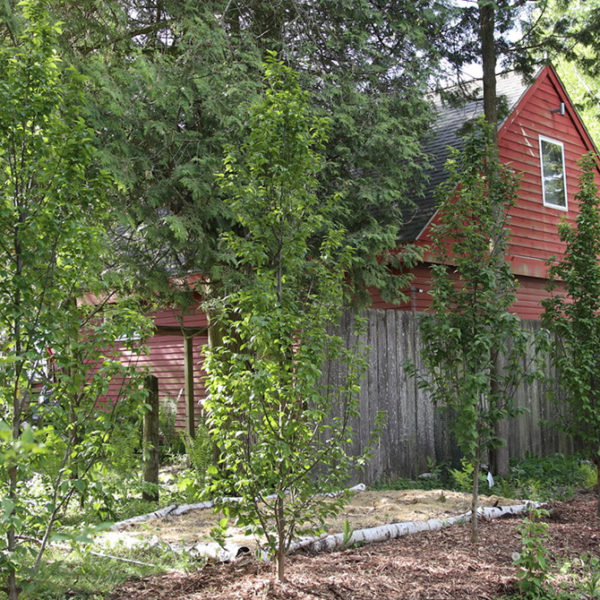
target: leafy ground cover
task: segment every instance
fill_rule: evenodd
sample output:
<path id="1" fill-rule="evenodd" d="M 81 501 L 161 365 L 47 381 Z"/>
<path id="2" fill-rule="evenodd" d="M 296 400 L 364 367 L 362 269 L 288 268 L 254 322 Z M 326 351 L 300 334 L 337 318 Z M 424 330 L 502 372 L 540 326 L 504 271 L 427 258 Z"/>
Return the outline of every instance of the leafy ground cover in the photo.
<path id="1" fill-rule="evenodd" d="M 508 498 L 525 499 L 542 502 L 554 500 L 567 500 L 573 497 L 577 490 L 592 488 L 596 483 L 596 471 L 594 465 L 576 455 L 557 454 L 547 457 L 529 456 L 522 460 L 511 462 L 510 473 L 504 477 L 496 477 L 494 487 L 490 488 L 485 474 L 480 475 L 480 489 L 482 494 L 494 493 Z M 415 479 L 399 478 L 380 482 L 373 488 L 402 490 L 415 489 L 431 490 L 441 488 L 458 491 L 470 492 L 472 484 L 468 467 L 454 468 L 444 465 L 431 464 L 428 476 Z"/>
<path id="2" fill-rule="evenodd" d="M 304 554 L 292 556 L 289 562 L 287 582 L 273 583 L 272 566 L 247 558 L 229 564 L 207 565 L 189 574 L 171 573 L 127 582 L 109 596 L 110 600 L 149 599 L 174 600 L 231 600 L 257 597 L 272 600 L 335 600 L 464 599 L 468 598 L 493 599 L 521 598 L 513 555 L 521 551 L 521 537 L 517 529 L 523 519 L 509 518 L 480 523 L 480 542 L 473 547 L 469 542 L 469 527 L 459 526 L 439 531 L 423 533 L 378 544 L 312 556 Z M 546 518 L 550 536 L 545 545 L 549 558 L 547 599 L 587 599 L 600 598 L 598 570 L 600 530 L 593 496 L 587 493 L 578 495 L 566 502 L 553 502 L 549 504 L 550 515 Z"/>

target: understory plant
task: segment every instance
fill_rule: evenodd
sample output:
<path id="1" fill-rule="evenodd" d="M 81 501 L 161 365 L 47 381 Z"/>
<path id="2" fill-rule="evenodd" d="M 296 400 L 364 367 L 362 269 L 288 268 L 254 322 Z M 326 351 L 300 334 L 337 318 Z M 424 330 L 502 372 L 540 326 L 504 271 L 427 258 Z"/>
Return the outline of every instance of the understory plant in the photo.
<path id="1" fill-rule="evenodd" d="M 528 456 L 519 461 L 511 461 L 509 475 L 495 479 L 499 494 L 506 497 L 521 498 L 542 502 L 553 500 L 566 500 L 571 498 L 577 490 L 593 488 L 597 483 L 595 466 L 588 460 L 583 459 L 580 455 L 566 455 L 558 453 L 549 457 Z"/>
<path id="2" fill-rule="evenodd" d="M 532 508 L 528 516 L 517 529 L 521 537 L 521 551 L 513 555 L 514 563 L 518 570 L 519 588 L 524 598 L 532 600 L 546 598 L 547 589 L 547 580 L 549 571 L 548 554 L 545 545 L 549 538 L 549 525 L 540 519 L 549 515 L 547 510 L 539 508 Z"/>
<path id="3" fill-rule="evenodd" d="M 351 440 L 350 418 L 357 415 L 358 377 L 364 365 L 363 356 L 334 332 L 344 300 L 345 274 L 352 263 L 352 252 L 342 241 L 345 233 L 332 217 L 336 198 L 321 197 L 316 176 L 323 165 L 322 152 L 328 122 L 311 114 L 307 94 L 300 89 L 296 74 L 271 55 L 265 66 L 265 87 L 263 99 L 251 108 L 246 143 L 227 157 L 220 181 L 236 224 L 233 232 L 223 237 L 224 250 L 236 274 L 243 274 L 243 283 L 211 311 L 224 334 L 221 345 L 209 349 L 206 363 L 209 395 L 205 403 L 210 431 L 218 452 L 218 464 L 209 468 L 209 492 L 213 497 L 236 496 L 239 502 L 220 501 L 218 508 L 249 532 L 260 536 L 269 555 L 275 557 L 279 580 L 285 578 L 285 556 L 295 536 L 321 530 L 326 517 L 339 511 L 344 497 L 327 498 L 321 494 L 341 489 L 355 461 L 345 451 Z M 347 375 L 337 379 L 323 377 L 326 360 L 339 361 Z"/>

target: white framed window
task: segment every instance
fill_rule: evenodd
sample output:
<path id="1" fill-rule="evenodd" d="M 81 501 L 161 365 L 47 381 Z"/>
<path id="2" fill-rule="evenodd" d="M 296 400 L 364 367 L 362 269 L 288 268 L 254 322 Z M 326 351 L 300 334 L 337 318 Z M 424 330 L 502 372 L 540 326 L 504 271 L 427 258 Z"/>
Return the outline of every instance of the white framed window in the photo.
<path id="1" fill-rule="evenodd" d="M 544 206 L 566 211 L 567 209 L 567 198 L 566 179 L 564 155 L 564 146 L 562 142 L 541 136 L 539 136 L 541 179 L 542 183 L 543 201 Z"/>

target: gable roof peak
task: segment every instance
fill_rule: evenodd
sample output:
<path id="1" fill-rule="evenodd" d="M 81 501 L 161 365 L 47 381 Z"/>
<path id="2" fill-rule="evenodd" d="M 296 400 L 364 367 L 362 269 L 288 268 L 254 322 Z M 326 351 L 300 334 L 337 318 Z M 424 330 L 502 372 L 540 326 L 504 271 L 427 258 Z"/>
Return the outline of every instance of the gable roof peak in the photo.
<path id="1" fill-rule="evenodd" d="M 437 204 L 435 196 L 435 189 L 445 178 L 445 164 L 449 156 L 449 147 L 461 150 L 464 146 L 464 141 L 461 136 L 467 124 L 483 114 L 482 79 L 475 79 L 465 84 L 471 95 L 458 105 L 444 101 L 443 94 L 432 100 L 436 119 L 424 148 L 430 159 L 430 167 L 427 172 L 429 180 L 423 196 L 414 200 L 415 206 L 407 210 L 405 221 L 400 237 L 401 241 L 415 241 L 427 227 L 437 211 Z M 496 81 L 500 120 L 498 124 L 499 131 L 515 113 L 515 109 L 537 82 L 549 77 L 556 83 L 561 95 L 569 106 L 573 106 L 564 86 L 553 66 L 549 63 L 540 67 L 533 77 L 527 77 L 515 71 L 499 73 Z M 576 126 L 581 129 L 592 148 L 594 144 L 579 117 L 575 112 Z"/>

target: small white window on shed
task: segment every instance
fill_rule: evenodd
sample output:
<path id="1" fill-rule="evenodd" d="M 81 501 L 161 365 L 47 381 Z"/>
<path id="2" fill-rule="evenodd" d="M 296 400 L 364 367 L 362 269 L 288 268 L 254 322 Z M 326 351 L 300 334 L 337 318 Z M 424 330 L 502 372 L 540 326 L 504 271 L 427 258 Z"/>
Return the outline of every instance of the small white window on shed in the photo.
<path id="1" fill-rule="evenodd" d="M 561 142 L 540 136 L 539 138 L 543 200 L 543 205 L 563 210 L 567 210 L 567 198 L 566 181 L 564 157 L 564 147 Z"/>

